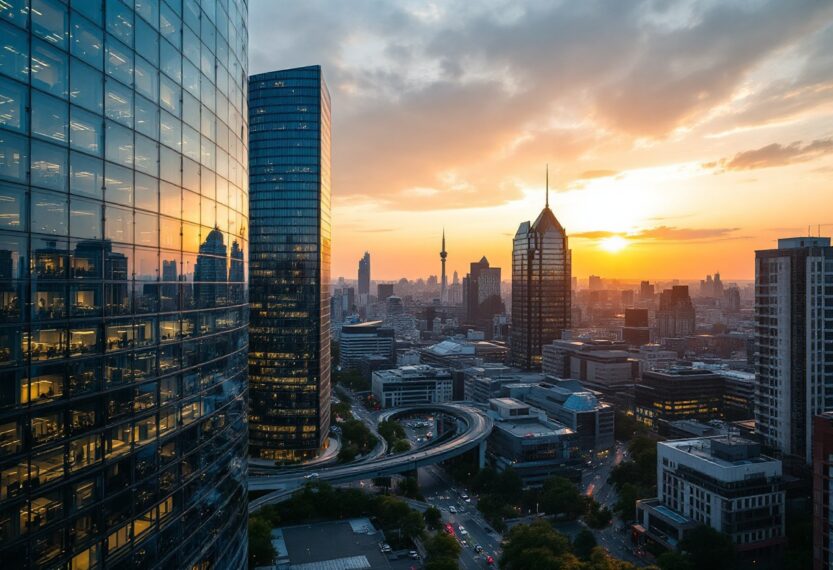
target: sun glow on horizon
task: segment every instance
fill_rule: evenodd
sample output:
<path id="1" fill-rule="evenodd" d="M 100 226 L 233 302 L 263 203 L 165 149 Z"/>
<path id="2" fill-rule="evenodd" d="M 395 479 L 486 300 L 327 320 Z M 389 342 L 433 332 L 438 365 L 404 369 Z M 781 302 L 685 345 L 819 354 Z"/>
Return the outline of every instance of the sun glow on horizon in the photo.
<path id="1" fill-rule="evenodd" d="M 628 247 L 628 240 L 621 236 L 616 235 L 607 237 L 601 240 L 599 244 L 602 249 L 610 253 L 617 253 Z"/>

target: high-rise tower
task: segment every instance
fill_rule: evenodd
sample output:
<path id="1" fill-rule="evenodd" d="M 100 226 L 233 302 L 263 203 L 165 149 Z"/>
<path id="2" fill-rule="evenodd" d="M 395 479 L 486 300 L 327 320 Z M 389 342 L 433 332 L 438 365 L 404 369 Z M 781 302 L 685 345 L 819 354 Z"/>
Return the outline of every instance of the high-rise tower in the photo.
<path id="1" fill-rule="evenodd" d="M 513 365 L 526 369 L 539 368 L 541 364 L 542 346 L 560 338 L 564 330 L 570 328 L 571 308 L 571 256 L 566 232 L 548 206 L 548 176 L 547 172 L 546 198 L 545 207 L 533 223 L 525 222 L 519 226 L 513 241 L 511 359 Z"/>
<path id="2" fill-rule="evenodd" d="M 441 263 L 441 296 L 440 298 L 442 303 L 447 303 L 447 286 L 446 263 L 447 253 L 445 245 L 445 233 L 443 228 L 442 241 L 442 248 L 440 253 Z"/>
<path id="3" fill-rule="evenodd" d="M 367 303 L 367 297 L 370 292 L 371 270 L 371 260 L 369 252 L 365 252 L 362 258 L 360 259 L 358 267 L 358 293 L 360 297 L 364 297 L 364 303 Z"/>
<path id="4" fill-rule="evenodd" d="M 248 319 L 246 255 L 239 255 L 239 270 L 229 272 L 230 250 L 248 253 L 247 0 L 198 2 L 174 0 L 140 2 L 31 0 L 0 2 L 0 269 L 0 567 L 12 569 L 243 568 L 247 559 L 247 385 Z"/>
<path id="5" fill-rule="evenodd" d="M 829 309 L 833 304 L 833 250 L 829 238 L 799 237 L 778 240 L 778 249 L 756 251 L 755 307 L 757 352 L 755 361 L 757 382 L 755 404 L 756 430 L 765 444 L 779 450 L 787 460 L 796 460 L 798 465 L 812 462 L 812 419 L 814 415 L 833 409 L 833 345 L 830 341 L 833 319 Z"/>
<path id="6" fill-rule="evenodd" d="M 250 454 L 267 459 L 298 459 L 313 456 L 328 442 L 330 401 L 330 279 L 331 230 L 330 221 L 330 96 L 319 65 L 258 74 L 249 78 L 251 178 L 251 249 L 250 330 Z"/>

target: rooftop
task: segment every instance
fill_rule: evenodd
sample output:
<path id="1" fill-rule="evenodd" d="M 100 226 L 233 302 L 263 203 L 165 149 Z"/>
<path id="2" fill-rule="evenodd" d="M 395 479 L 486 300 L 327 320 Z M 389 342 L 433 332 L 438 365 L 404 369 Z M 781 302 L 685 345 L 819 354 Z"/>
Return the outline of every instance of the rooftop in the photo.
<path id="1" fill-rule="evenodd" d="M 721 435 L 714 437 L 706 437 L 667 441 L 658 443 L 658 446 L 674 449 L 698 460 L 706 462 L 720 468 L 726 469 L 758 465 L 777 464 L 780 473 L 780 461 L 761 454 L 759 444 L 743 438 Z"/>
<path id="2" fill-rule="evenodd" d="M 424 349 L 426 351 L 438 356 L 467 355 L 475 355 L 475 345 L 470 343 L 464 343 L 451 340 L 445 340 Z"/>
<path id="3" fill-rule="evenodd" d="M 374 377 L 378 377 L 384 380 L 403 380 L 414 379 L 437 378 L 449 378 L 451 374 L 450 370 L 446 368 L 441 368 L 423 364 L 411 365 L 401 366 L 395 369 L 376 371 L 373 373 Z"/>
<path id="4" fill-rule="evenodd" d="M 542 424 L 538 419 L 533 420 L 527 419 L 523 420 L 511 419 L 505 419 L 500 421 L 495 422 L 495 429 L 501 430 L 519 438 L 527 439 L 549 437 L 561 437 L 574 434 L 574 432 L 565 426 L 550 421 L 551 425 Z"/>

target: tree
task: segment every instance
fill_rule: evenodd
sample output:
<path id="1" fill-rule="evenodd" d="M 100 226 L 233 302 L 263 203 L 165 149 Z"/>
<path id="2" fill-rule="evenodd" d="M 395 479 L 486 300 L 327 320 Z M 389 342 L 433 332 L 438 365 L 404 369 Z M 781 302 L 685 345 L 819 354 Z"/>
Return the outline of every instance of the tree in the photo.
<path id="1" fill-rule="evenodd" d="M 576 536 L 573 541 L 573 551 L 576 555 L 585 560 L 589 559 L 592 550 L 597 546 L 597 542 L 593 533 L 586 529 L 582 529 Z"/>
<path id="2" fill-rule="evenodd" d="M 660 555 L 657 559 L 657 563 L 661 570 L 696 570 L 695 566 L 688 555 L 674 551 L 668 551 Z"/>
<path id="3" fill-rule="evenodd" d="M 585 566 L 583 570 L 635 570 L 635 566 L 631 563 L 620 560 L 613 557 L 602 547 L 596 546 L 591 553 L 589 563 Z"/>
<path id="4" fill-rule="evenodd" d="M 434 530 L 439 529 L 442 524 L 442 514 L 438 508 L 431 506 L 423 513 L 423 517 L 426 525 L 429 529 Z"/>
<path id="5" fill-rule="evenodd" d="M 503 552 L 500 561 L 500 567 L 505 570 L 524 570 L 529 568 L 561 570 L 563 568 L 578 568 L 580 563 L 572 553 L 569 541 L 565 536 L 555 531 L 548 522 L 539 520 L 527 525 L 523 524 L 513 527 L 507 536 Z"/>
<path id="6" fill-rule="evenodd" d="M 701 525 L 688 533 L 680 544 L 680 549 L 688 554 L 695 567 L 713 570 L 727 570 L 734 567 L 735 551 L 731 538 L 727 535 L 718 531 L 707 525 Z"/>
<path id="7" fill-rule="evenodd" d="M 256 516 L 250 516 L 248 526 L 249 552 L 249 567 L 269 565 L 273 564 L 275 552 L 271 542 L 271 528 L 268 522 L 263 518 Z"/>
<path id="8" fill-rule="evenodd" d="M 628 441 L 636 435 L 644 434 L 648 429 L 645 425 L 637 421 L 635 417 L 617 409 L 615 414 L 614 429 L 615 439 L 622 441 Z"/>
<path id="9" fill-rule="evenodd" d="M 508 468 L 499 474 L 495 481 L 494 494 L 498 495 L 508 502 L 515 503 L 519 502 L 522 497 L 523 491 L 523 482 L 520 476 L 512 468 Z"/>
<path id="10" fill-rule="evenodd" d="M 432 568 L 438 570 L 444 570 L 447 568 L 457 568 L 457 562 L 461 549 L 460 545 L 455 538 L 444 532 L 437 532 L 426 541 L 425 546 L 428 557 L 429 564 L 426 568 Z"/>
<path id="11" fill-rule="evenodd" d="M 425 566 L 426 570 L 458 570 L 459 566 L 457 561 L 449 558 L 443 558 L 435 560 L 429 560 Z"/>
<path id="12" fill-rule="evenodd" d="M 392 420 L 386 420 L 378 423 L 377 430 L 382 437 L 387 441 L 390 446 L 393 446 L 396 442 L 398 440 L 405 438 L 406 434 L 404 429 L 399 422 Z"/>
<path id="13" fill-rule="evenodd" d="M 606 507 L 601 507 L 598 502 L 591 498 L 588 498 L 587 503 L 587 514 L 584 516 L 587 523 L 591 528 L 598 529 L 606 527 L 612 521 L 612 512 Z"/>
<path id="14" fill-rule="evenodd" d="M 409 498 L 414 499 L 418 498 L 420 494 L 418 482 L 416 477 L 407 477 L 399 481 L 397 488 L 398 493 Z"/>
<path id="15" fill-rule="evenodd" d="M 572 520 L 578 517 L 584 513 L 586 509 L 586 504 L 585 499 L 581 494 L 576 486 L 568 479 L 561 477 L 551 477 L 544 482 L 542 491 L 540 497 L 540 505 L 543 511 L 549 514 L 556 515 L 562 515 L 566 518 Z"/>

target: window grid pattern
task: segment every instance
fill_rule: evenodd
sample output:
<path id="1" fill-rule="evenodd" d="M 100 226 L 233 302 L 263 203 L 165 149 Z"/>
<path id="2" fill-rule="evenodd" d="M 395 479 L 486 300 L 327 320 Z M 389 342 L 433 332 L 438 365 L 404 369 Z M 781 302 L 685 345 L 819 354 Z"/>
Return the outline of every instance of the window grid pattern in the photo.
<path id="1" fill-rule="evenodd" d="M 15 568 L 179 568 L 210 564 L 220 568 L 242 566 L 246 557 L 246 436 L 248 191 L 247 8 L 246 0 L 8 0 L 0 4 L 0 550 L 5 564 Z"/>
<path id="2" fill-rule="evenodd" d="M 289 461 L 312 456 L 328 441 L 330 388 L 330 98 L 319 66 L 315 66 L 253 75 L 249 81 L 251 141 L 250 163 L 252 211 L 251 228 L 251 315 L 249 369 L 250 403 L 250 453 L 259 458 Z"/>

